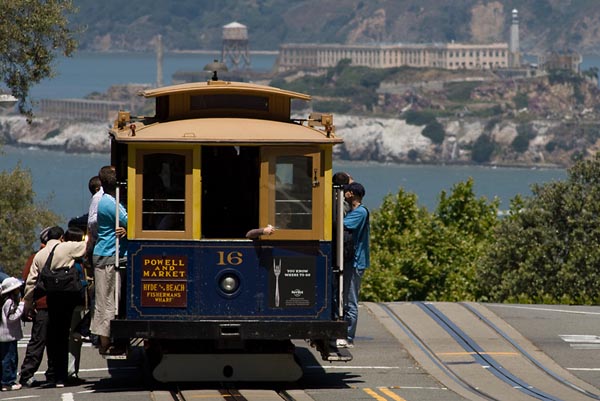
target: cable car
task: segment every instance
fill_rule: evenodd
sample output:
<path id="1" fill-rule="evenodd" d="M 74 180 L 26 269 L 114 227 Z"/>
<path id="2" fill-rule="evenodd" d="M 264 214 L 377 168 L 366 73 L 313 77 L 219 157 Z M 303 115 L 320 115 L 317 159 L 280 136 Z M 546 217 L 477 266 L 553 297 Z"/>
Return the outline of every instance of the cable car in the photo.
<path id="1" fill-rule="evenodd" d="M 116 339 L 143 342 L 156 379 L 160 381 L 294 381 L 303 374 L 294 357 L 294 340 L 306 340 L 317 349 L 325 360 L 347 361 L 353 357 L 347 351 L 335 349 L 330 340 L 346 337 L 347 323 L 335 317 L 340 301 L 336 295 L 339 278 L 335 264 L 334 224 L 337 192 L 332 185 L 332 150 L 343 139 L 336 137 L 331 114 L 312 113 L 306 120 L 291 117 L 292 102 L 310 100 L 310 96 L 269 86 L 218 80 L 216 71 L 211 81 L 168 86 L 144 91 L 141 95 L 155 101 L 155 115 L 151 117 L 132 117 L 129 112 L 120 111 L 110 132 L 111 163 L 116 167 L 120 200 L 128 210 L 127 264 L 121 270 L 122 288 L 118 318 L 111 322 L 111 335 Z M 268 225 L 275 226 L 274 234 L 254 239 L 245 238 L 247 231 Z"/>

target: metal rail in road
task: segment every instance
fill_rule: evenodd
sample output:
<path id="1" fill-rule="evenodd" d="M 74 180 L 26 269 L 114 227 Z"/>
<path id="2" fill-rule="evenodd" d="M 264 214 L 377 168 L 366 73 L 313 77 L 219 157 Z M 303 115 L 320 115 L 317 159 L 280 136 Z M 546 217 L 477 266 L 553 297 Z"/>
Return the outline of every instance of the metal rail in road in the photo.
<path id="1" fill-rule="evenodd" d="M 300 390 L 277 391 L 269 390 L 255 390 L 251 389 L 241 390 L 231 388 L 225 389 L 184 390 L 170 391 L 155 391 L 150 394 L 153 401 L 196 401 L 200 399 L 203 401 L 313 401 L 313 398 L 309 397 L 304 391 Z"/>
<path id="2" fill-rule="evenodd" d="M 465 303 L 438 303 L 417 302 L 411 303 L 372 304 L 371 309 L 381 316 L 387 316 L 387 326 L 409 350 L 418 362 L 446 386 L 470 400 L 503 401 L 527 401 L 532 400 L 553 401 L 600 400 L 597 390 L 574 377 L 522 339 L 516 340 L 517 333 L 506 334 L 509 329 L 500 320 L 492 321 L 492 315 L 482 305 Z"/>

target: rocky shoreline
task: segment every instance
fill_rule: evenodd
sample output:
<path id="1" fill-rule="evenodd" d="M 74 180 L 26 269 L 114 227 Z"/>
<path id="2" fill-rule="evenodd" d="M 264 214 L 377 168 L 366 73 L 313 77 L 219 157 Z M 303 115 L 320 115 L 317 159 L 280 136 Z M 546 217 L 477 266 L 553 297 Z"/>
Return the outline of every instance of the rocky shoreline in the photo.
<path id="1" fill-rule="evenodd" d="M 428 164 L 446 164 L 469 165 L 476 164 L 471 157 L 473 144 L 486 130 L 486 120 L 477 120 L 449 119 L 441 121 L 446 134 L 443 143 L 435 144 L 422 134 L 425 127 L 407 124 L 405 120 L 386 118 L 371 118 L 360 116 L 334 115 L 336 134 L 344 139 L 344 145 L 334 147 L 334 155 L 338 160 L 357 161 L 370 161 L 384 163 Z M 86 123 L 46 118 L 36 118 L 30 126 L 22 116 L 0 116 L 0 138 L 4 144 L 21 147 L 36 147 L 75 153 L 106 153 L 110 151 L 108 136 L 108 123 L 90 122 Z M 566 167 L 569 163 L 564 161 L 564 157 L 548 157 L 546 147 L 553 137 L 551 133 L 561 122 L 537 121 L 530 124 L 536 135 L 531 141 L 527 150 L 518 154 L 507 151 L 498 152 L 498 156 L 489 161 L 486 165 L 519 167 Z M 487 133 L 498 146 L 509 150 L 512 142 L 518 134 L 518 125 L 511 121 L 499 122 Z"/>

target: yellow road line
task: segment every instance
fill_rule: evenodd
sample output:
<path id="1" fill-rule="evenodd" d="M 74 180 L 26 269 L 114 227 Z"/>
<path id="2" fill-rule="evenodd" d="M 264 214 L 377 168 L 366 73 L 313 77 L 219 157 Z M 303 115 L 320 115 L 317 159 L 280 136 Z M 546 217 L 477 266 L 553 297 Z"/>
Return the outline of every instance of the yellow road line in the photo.
<path id="1" fill-rule="evenodd" d="M 406 401 L 404 398 L 394 393 L 394 392 L 387 388 L 383 387 L 379 387 L 378 389 L 383 393 L 395 401 Z"/>
<path id="2" fill-rule="evenodd" d="M 362 390 L 373 398 L 378 401 L 389 401 L 384 397 L 383 397 L 378 394 L 373 390 L 369 388 L 365 388 Z"/>

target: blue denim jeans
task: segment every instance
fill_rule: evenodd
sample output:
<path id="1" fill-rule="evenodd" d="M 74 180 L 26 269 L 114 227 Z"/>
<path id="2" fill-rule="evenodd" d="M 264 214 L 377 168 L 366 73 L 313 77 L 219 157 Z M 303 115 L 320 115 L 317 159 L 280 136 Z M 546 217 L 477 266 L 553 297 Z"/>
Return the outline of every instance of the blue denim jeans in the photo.
<path id="1" fill-rule="evenodd" d="M 8 386 L 12 385 L 16 383 L 17 373 L 18 358 L 17 347 L 17 341 L 4 342 L 0 342 L 0 356 L 2 360 L 2 377 L 1 382 L 2 386 Z"/>
<path id="2" fill-rule="evenodd" d="M 352 343 L 355 337 L 358 319 L 358 309 L 359 295 L 362 277 L 365 270 L 359 270 L 351 266 L 346 266 L 344 269 L 344 316 L 349 325 L 348 328 L 348 333 L 347 340 Z"/>

